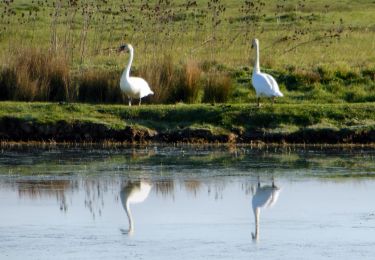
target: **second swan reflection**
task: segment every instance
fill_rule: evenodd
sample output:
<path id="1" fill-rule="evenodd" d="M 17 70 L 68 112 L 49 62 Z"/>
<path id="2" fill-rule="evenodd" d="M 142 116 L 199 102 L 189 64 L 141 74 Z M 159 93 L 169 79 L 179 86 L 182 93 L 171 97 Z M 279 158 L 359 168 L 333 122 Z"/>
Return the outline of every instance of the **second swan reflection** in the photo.
<path id="1" fill-rule="evenodd" d="M 275 185 L 273 177 L 272 180 L 272 184 L 270 187 L 269 185 L 261 186 L 260 182 L 260 178 L 258 176 L 258 182 L 257 187 L 253 190 L 252 207 L 254 213 L 255 219 L 255 233 L 252 233 L 252 238 L 255 242 L 259 240 L 259 231 L 260 213 L 260 209 L 263 208 L 267 208 L 273 206 L 277 201 L 279 196 L 280 190 L 280 188 Z"/>
<path id="2" fill-rule="evenodd" d="M 134 222 L 132 214 L 130 207 L 130 204 L 141 203 L 148 197 L 152 187 L 151 183 L 145 180 L 138 181 L 128 181 L 124 184 L 122 186 L 120 193 L 120 197 L 122 205 L 127 215 L 129 223 L 128 229 L 121 229 L 121 233 L 131 235 L 134 233 Z M 272 180 L 272 185 L 260 185 L 260 179 L 258 176 L 258 181 L 257 185 L 252 188 L 253 197 L 252 200 L 252 208 L 254 213 L 255 219 L 255 233 L 252 233 L 252 238 L 255 242 L 259 240 L 259 234 L 260 210 L 263 208 L 268 208 L 272 206 L 277 202 L 281 189 L 275 185 L 273 177 Z"/>
<path id="3" fill-rule="evenodd" d="M 121 230 L 123 234 L 127 234 L 132 235 L 134 232 L 134 223 L 132 215 L 130 208 L 130 204 L 143 202 L 148 196 L 152 187 L 150 183 L 146 181 L 142 180 L 141 181 L 137 181 L 133 182 L 129 181 L 124 185 L 122 187 L 120 193 L 120 197 L 122 205 L 125 210 L 128 217 L 129 225 L 129 226 L 128 230 L 122 229 Z"/>

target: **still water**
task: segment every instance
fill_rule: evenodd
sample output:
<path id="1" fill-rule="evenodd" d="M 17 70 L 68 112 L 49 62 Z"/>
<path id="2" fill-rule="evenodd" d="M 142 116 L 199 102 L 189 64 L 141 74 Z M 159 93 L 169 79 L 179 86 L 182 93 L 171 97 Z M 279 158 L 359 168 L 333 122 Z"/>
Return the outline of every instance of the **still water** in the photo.
<path id="1" fill-rule="evenodd" d="M 374 259 L 375 253 L 375 150 L 299 150 L 274 148 L 260 150 L 247 147 L 208 147 L 182 146 L 178 147 L 150 146 L 123 149 L 51 148 L 47 149 L 35 148 L 4 149 L 0 155 L 0 259 L 231 259 Z"/>

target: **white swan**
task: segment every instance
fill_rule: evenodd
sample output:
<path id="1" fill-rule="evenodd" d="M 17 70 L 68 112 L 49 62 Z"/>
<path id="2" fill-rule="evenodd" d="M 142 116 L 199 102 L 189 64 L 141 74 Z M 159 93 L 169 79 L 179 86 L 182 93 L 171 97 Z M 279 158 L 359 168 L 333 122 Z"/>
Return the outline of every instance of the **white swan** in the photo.
<path id="1" fill-rule="evenodd" d="M 125 210 L 128 217 L 129 225 L 129 226 L 128 230 L 120 230 L 125 234 L 133 234 L 134 230 L 134 223 L 132 215 L 130 208 L 130 204 L 143 202 L 148 196 L 150 192 L 151 188 L 151 184 L 145 181 L 141 181 L 137 182 L 129 182 L 125 184 L 122 188 L 120 192 L 120 197 L 122 205 Z"/>
<path id="2" fill-rule="evenodd" d="M 123 92 L 128 96 L 129 102 L 129 106 L 131 106 L 131 102 L 132 98 L 140 99 L 139 100 L 139 106 L 141 103 L 141 99 L 149 95 L 153 95 L 154 93 L 150 88 L 148 83 L 142 78 L 136 77 L 130 77 L 130 70 L 132 63 L 134 55 L 134 50 L 131 44 L 127 44 L 120 46 L 119 51 L 120 52 L 125 51 L 129 51 L 130 55 L 128 63 L 121 77 L 120 82 L 120 87 Z"/>
<path id="3" fill-rule="evenodd" d="M 257 98 L 257 102 L 258 108 L 260 105 L 260 97 L 262 96 L 267 97 L 271 97 L 272 99 L 272 103 L 274 103 L 275 99 L 275 97 L 283 97 L 283 94 L 280 92 L 279 87 L 276 81 L 271 75 L 264 73 L 260 72 L 259 53 L 259 43 L 258 39 L 254 39 L 252 43 L 252 48 L 256 48 L 256 56 L 252 77 L 252 84 L 255 89 Z"/>
<path id="4" fill-rule="evenodd" d="M 259 176 L 258 179 L 258 183 L 255 194 L 253 195 L 252 202 L 252 208 L 254 213 L 255 219 L 255 233 L 252 233 L 252 238 L 257 241 L 259 238 L 259 229 L 260 213 L 260 209 L 270 207 L 276 203 L 278 199 L 280 191 L 280 190 L 281 189 L 274 185 L 274 180 L 272 180 L 272 186 L 261 186 L 260 183 Z"/>

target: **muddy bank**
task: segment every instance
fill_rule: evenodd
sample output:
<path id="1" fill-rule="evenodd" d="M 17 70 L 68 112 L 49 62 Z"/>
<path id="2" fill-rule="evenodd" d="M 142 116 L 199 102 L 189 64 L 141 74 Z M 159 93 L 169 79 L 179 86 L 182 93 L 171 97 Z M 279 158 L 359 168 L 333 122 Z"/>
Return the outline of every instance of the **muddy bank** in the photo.
<path id="1" fill-rule="evenodd" d="M 342 129 L 301 129 L 291 133 L 278 133 L 255 129 L 239 131 L 235 129 L 224 133 L 217 133 L 209 129 L 183 128 L 185 129 L 170 129 L 162 131 L 143 127 L 131 126 L 127 126 L 123 129 L 114 129 L 104 124 L 88 122 L 78 122 L 69 123 L 65 121 L 58 121 L 54 123 L 41 123 L 26 121 L 20 119 L 8 117 L 5 117 L 0 120 L 0 141 L 33 141 L 56 142 L 100 142 L 107 141 L 137 143 L 152 142 L 179 143 L 177 142 L 194 143 L 251 143 L 255 142 L 276 143 L 288 143 L 325 144 L 370 144 L 375 143 L 375 129 L 360 130 Z"/>

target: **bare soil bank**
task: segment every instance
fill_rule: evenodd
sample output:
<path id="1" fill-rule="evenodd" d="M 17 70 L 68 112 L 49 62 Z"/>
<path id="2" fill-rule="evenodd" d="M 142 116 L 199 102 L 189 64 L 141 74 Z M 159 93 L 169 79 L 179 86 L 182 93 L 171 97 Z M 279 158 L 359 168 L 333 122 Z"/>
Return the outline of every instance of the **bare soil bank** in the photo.
<path id="1" fill-rule="evenodd" d="M 59 121 L 52 123 L 41 123 L 26 121 L 18 118 L 4 117 L 0 119 L 0 139 L 3 141 L 16 141 L 76 142 L 100 142 L 107 141 L 137 143 L 154 142 L 176 143 L 180 142 L 189 143 L 251 143 L 255 142 L 278 143 L 335 144 L 370 144 L 375 143 L 375 129 L 370 129 L 359 131 L 346 128 L 340 129 L 321 128 L 317 129 L 303 128 L 291 133 L 279 133 L 257 130 L 249 130 L 241 131 L 237 129 L 224 133 L 219 133 L 206 129 L 199 129 L 187 127 L 182 129 L 157 130 L 145 127 L 141 128 L 134 126 L 127 126 L 123 129 L 114 129 L 104 124 L 88 122 L 73 122 Z"/>

